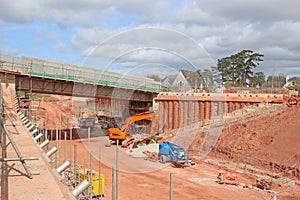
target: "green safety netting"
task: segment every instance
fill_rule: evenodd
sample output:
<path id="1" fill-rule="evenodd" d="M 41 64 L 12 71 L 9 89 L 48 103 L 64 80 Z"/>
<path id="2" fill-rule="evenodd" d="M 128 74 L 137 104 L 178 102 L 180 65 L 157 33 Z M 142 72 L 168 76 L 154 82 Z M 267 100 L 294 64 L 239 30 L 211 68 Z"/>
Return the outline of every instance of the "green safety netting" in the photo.
<path id="1" fill-rule="evenodd" d="M 148 87 L 147 86 L 143 87 L 138 85 L 134 85 L 123 83 L 114 82 L 106 81 L 102 81 L 98 79 L 97 80 L 88 78 L 82 77 L 80 79 L 74 76 L 64 75 L 60 75 L 49 73 L 44 73 L 35 71 L 31 71 L 27 74 L 47 77 L 56 78 L 74 81 L 78 81 L 79 80 L 83 82 L 92 83 L 109 86 L 116 87 L 120 87 L 130 89 L 136 89 L 144 91 L 153 91 L 158 92 L 162 91 L 161 89 Z M 72 74 L 81 73 L 81 71 L 76 69 L 64 68 L 60 67 L 56 67 L 48 65 L 36 63 L 30 63 L 34 66 L 40 66 L 44 68 L 50 69 L 54 69 L 54 71 L 64 71 L 68 73 L 68 71 L 74 73 Z M 118 80 L 121 78 L 116 76 L 105 74 L 101 74 L 101 77 L 105 79 L 109 79 L 114 80 L 112 79 Z M 131 79 L 126 79 L 122 77 L 123 80 L 132 81 Z M 50 70 L 46 70 L 44 71 L 48 71 Z"/>

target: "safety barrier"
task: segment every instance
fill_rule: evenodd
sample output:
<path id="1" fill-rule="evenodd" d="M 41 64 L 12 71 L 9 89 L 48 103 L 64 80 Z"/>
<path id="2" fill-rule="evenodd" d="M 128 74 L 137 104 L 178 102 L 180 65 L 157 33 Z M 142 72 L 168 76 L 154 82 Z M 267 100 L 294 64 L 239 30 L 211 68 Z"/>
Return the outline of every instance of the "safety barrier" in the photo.
<path id="1" fill-rule="evenodd" d="M 56 79 L 61 79 L 71 81 L 75 81 L 95 84 L 114 87 L 118 87 L 128 89 L 132 89 L 144 91 L 154 92 L 158 92 L 162 91 L 161 83 L 145 77 L 134 76 L 126 74 L 122 74 L 114 72 L 92 68 L 86 67 L 82 67 L 74 65 L 43 60 L 34 58 L 26 57 L 15 57 L 0 55 L 0 68 L 4 68 L 6 69 L 20 71 L 29 75 L 45 77 Z"/>
<path id="2" fill-rule="evenodd" d="M 19 105 L 17 97 L 15 97 L 15 105 L 17 112 L 17 114 L 21 120 L 24 126 L 28 132 L 32 137 L 33 140 L 40 150 L 46 157 L 47 158 L 49 163 L 52 164 L 52 160 L 51 157 L 55 154 L 55 158 L 57 163 L 58 147 L 54 146 L 49 148 L 50 141 L 47 137 L 47 133 L 43 132 L 39 130 L 38 125 L 30 121 L 26 115 L 23 112 L 20 106 Z M 88 181 L 85 179 L 81 180 L 77 180 L 76 176 L 77 176 L 75 172 L 74 175 L 75 179 L 73 184 L 74 188 L 73 189 L 70 193 L 76 198 L 84 192 L 83 196 L 86 196 L 86 191 L 89 187 L 92 188 L 92 180 Z M 60 178 L 64 177 L 64 181 L 66 181 L 67 177 L 66 172 L 68 168 L 71 168 L 71 163 L 69 160 L 65 160 L 59 167 L 56 162 L 55 171 L 58 175 Z M 90 192 L 89 197 L 92 193 L 92 189 L 91 188 Z M 76 170 L 76 168 L 74 165 L 74 170 Z M 103 180 L 100 177 L 101 181 Z M 28 158 L 26 159 L 30 159 L 32 158 Z M 74 163 L 76 162 L 75 160 Z M 61 174 L 64 173 L 63 175 Z M 101 196 L 103 195 L 102 193 Z"/>

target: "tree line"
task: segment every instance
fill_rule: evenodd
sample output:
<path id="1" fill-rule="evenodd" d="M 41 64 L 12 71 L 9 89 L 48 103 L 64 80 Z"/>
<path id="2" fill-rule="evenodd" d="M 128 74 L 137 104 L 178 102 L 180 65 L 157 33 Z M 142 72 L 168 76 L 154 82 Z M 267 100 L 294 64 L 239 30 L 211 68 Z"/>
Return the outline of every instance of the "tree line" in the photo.
<path id="1" fill-rule="evenodd" d="M 263 60 L 264 55 L 260 53 L 255 52 L 251 50 L 243 50 L 239 52 L 227 57 L 222 58 L 217 60 L 217 66 L 211 66 L 210 69 L 199 70 L 197 71 L 202 78 L 203 82 L 203 88 L 210 90 L 214 90 L 219 87 L 220 88 L 243 87 L 260 87 L 266 82 L 270 85 L 276 87 L 278 83 L 283 83 L 287 80 L 285 75 L 274 75 L 266 77 L 263 71 L 255 72 L 255 69 Z M 159 76 L 155 75 L 151 75 L 148 77 L 158 81 L 160 80 Z"/>

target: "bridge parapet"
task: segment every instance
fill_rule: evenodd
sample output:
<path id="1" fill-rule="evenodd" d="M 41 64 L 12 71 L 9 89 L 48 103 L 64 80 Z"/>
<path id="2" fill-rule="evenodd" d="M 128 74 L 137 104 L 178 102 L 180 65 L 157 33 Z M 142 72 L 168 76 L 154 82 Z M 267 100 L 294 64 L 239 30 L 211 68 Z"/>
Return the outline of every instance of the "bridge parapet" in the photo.
<path id="1" fill-rule="evenodd" d="M 0 55 L 0 67 L 9 70 L 13 70 L 21 72 L 24 74 L 43 77 L 78 82 L 122 88 L 153 92 L 161 92 L 161 83 L 155 81 L 151 79 L 143 77 L 134 76 L 126 74 L 122 74 L 105 70 L 98 69 L 82 66 L 57 62 L 50 61 L 28 57 L 15 57 L 3 55 Z"/>

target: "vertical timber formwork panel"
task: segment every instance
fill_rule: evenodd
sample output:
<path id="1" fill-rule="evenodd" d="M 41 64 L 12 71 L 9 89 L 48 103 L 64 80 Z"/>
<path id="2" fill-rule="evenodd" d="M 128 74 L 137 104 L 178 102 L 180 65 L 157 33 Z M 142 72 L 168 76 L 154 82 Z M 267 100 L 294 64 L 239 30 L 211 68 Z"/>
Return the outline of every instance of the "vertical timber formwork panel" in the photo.
<path id="1" fill-rule="evenodd" d="M 218 103 L 218 107 L 217 114 L 219 116 L 223 115 L 223 108 L 224 110 L 223 106 L 223 102 L 219 101 Z"/>
<path id="2" fill-rule="evenodd" d="M 189 99 L 187 106 L 188 104 L 188 109 L 187 113 L 188 111 L 187 115 L 188 113 L 188 118 L 187 125 L 191 125 L 193 122 L 194 113 L 193 102 L 190 100 Z"/>
<path id="3" fill-rule="evenodd" d="M 240 108 L 243 109 L 245 107 L 245 103 L 243 102 L 241 102 Z"/>
<path id="4" fill-rule="evenodd" d="M 236 110 L 236 103 L 234 102 L 232 102 L 232 112 Z"/>
<path id="5" fill-rule="evenodd" d="M 168 127 L 169 129 L 173 129 L 174 125 L 173 127 L 174 123 L 173 108 L 173 101 L 168 101 L 168 109 L 169 107 L 168 112 Z"/>
<path id="6" fill-rule="evenodd" d="M 188 122 L 188 101 L 184 101 L 183 104 L 184 104 L 183 117 L 184 115 L 183 120 L 183 126 L 187 126 Z"/>
<path id="7" fill-rule="evenodd" d="M 174 103 L 173 106 L 173 111 L 174 119 L 173 117 L 174 123 L 174 124 L 173 128 L 175 129 L 179 128 L 178 121 L 178 120 L 180 117 L 179 118 L 179 113 L 180 113 L 179 109 L 178 105 L 179 107 L 179 102 L 177 101 L 172 102 Z"/>
<path id="8" fill-rule="evenodd" d="M 224 102 L 222 102 L 223 108 L 223 115 L 227 113 L 227 104 L 224 100 Z"/>
<path id="9" fill-rule="evenodd" d="M 211 100 L 209 103 L 209 119 L 211 119 L 213 115 L 213 106 L 214 104 Z"/>
<path id="10" fill-rule="evenodd" d="M 235 110 L 239 110 L 241 107 L 241 103 L 240 102 L 236 102 Z"/>
<path id="11" fill-rule="evenodd" d="M 209 101 L 205 101 L 205 107 L 204 111 L 205 109 L 205 114 L 204 119 L 208 120 L 209 118 L 210 120 L 210 109 L 211 111 L 210 106 L 210 102 Z"/>
<path id="12" fill-rule="evenodd" d="M 164 121 L 164 115 L 165 115 L 164 111 L 163 102 L 161 101 L 159 101 L 159 114 L 160 114 L 158 127 L 159 133 L 162 129 L 163 131 Z"/>
<path id="13" fill-rule="evenodd" d="M 200 115 L 200 122 L 203 122 L 204 118 L 204 113 L 205 111 L 204 106 L 204 102 L 202 101 L 199 102 L 200 106 L 199 105 L 200 109 L 199 107 Z"/>
<path id="14" fill-rule="evenodd" d="M 163 103 L 164 107 L 163 105 L 164 109 L 164 127 L 163 131 L 166 132 L 168 129 L 168 101 L 164 101 Z"/>
<path id="15" fill-rule="evenodd" d="M 194 122 L 197 123 L 200 121 L 199 116 L 199 103 L 200 102 L 196 101 L 194 103 L 194 112 L 195 110 L 194 117 Z"/>
<path id="16" fill-rule="evenodd" d="M 233 102 L 229 101 L 228 104 L 228 113 L 234 112 L 233 111 Z"/>
<path id="17" fill-rule="evenodd" d="M 179 101 L 179 112 L 178 119 L 179 125 L 177 126 L 182 127 L 183 127 L 183 124 L 184 120 L 183 122 L 184 114 L 184 105 L 183 101 Z"/>

